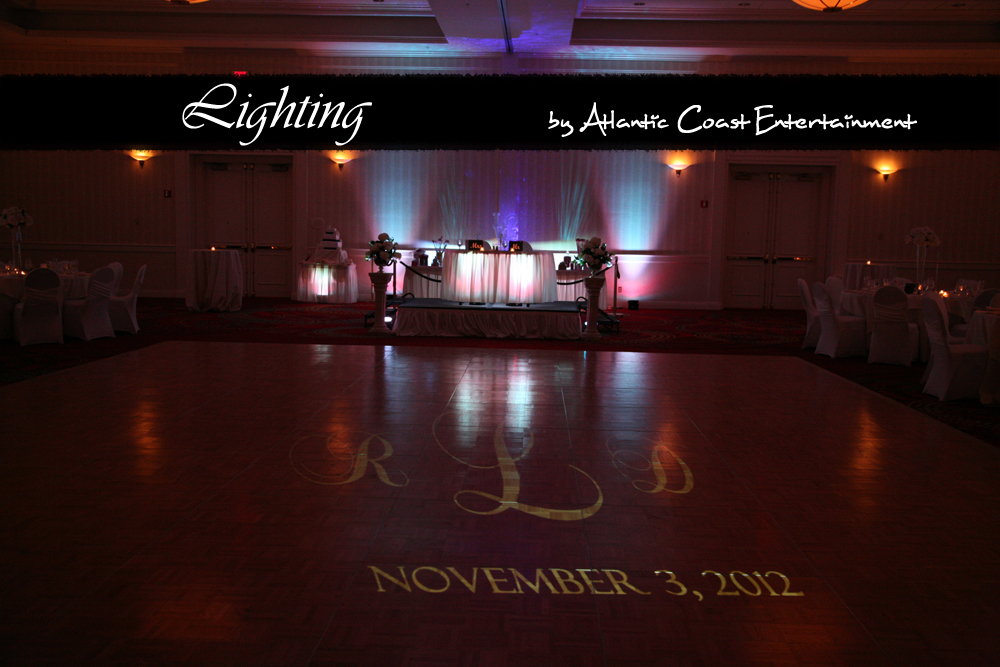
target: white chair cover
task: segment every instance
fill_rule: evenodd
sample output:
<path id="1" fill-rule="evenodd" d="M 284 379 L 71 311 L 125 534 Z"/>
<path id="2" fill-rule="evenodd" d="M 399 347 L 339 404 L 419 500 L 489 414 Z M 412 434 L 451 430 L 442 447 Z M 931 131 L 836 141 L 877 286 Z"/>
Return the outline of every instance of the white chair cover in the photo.
<path id="1" fill-rule="evenodd" d="M 816 349 L 816 353 L 826 355 L 832 358 L 864 355 L 867 351 L 865 321 L 863 317 L 849 316 L 844 316 L 837 314 L 832 305 L 826 287 L 821 283 L 816 283 L 813 288 L 813 292 L 821 323 L 821 330 L 819 339 Z"/>
<path id="2" fill-rule="evenodd" d="M 986 406 L 1000 400 L 1000 317 L 994 321 L 989 333 L 988 361 L 985 375 L 980 388 L 980 402 Z"/>
<path id="3" fill-rule="evenodd" d="M 959 336 L 951 334 L 949 327 L 949 322 L 950 316 L 943 298 L 938 292 L 931 291 L 924 294 L 925 298 L 933 301 L 938 308 L 944 323 L 944 334 L 949 345 L 959 345 L 964 344 L 964 336 Z M 926 383 L 929 379 L 931 375 L 935 361 L 934 361 L 933 353 L 928 361 L 927 366 L 921 380 L 922 383 Z"/>
<path id="4" fill-rule="evenodd" d="M 918 325 L 908 320 L 908 300 L 906 295 L 899 287 L 887 286 L 878 290 L 874 296 L 874 322 L 868 359 L 868 363 L 886 363 L 910 366 L 918 355 L 920 338 Z"/>
<path id="5" fill-rule="evenodd" d="M 936 396 L 941 400 L 951 400 L 977 397 L 984 377 L 987 363 L 987 349 L 980 345 L 950 344 L 946 326 L 946 321 L 937 302 L 932 298 L 936 293 L 929 293 L 924 296 L 921 306 L 924 322 L 931 347 L 931 359 L 928 376 L 923 392 Z"/>
<path id="6" fill-rule="evenodd" d="M 0 292 L 0 340 L 5 340 L 13 337 L 13 326 L 14 310 L 19 300 L 7 294 Z"/>
<path id="7" fill-rule="evenodd" d="M 87 341 L 100 337 L 115 337 L 108 310 L 111 291 L 114 281 L 114 271 L 109 267 L 102 267 L 92 274 L 88 287 L 88 295 L 86 299 L 65 301 L 63 305 L 63 331 L 65 335 L 81 338 Z"/>
<path id="8" fill-rule="evenodd" d="M 119 288 L 123 275 L 123 267 L 121 263 L 117 262 L 113 262 L 107 265 L 114 273 L 114 280 L 111 289 L 110 296 L 117 296 Z"/>
<path id="9" fill-rule="evenodd" d="M 127 296 L 123 297 L 112 296 L 109 300 L 108 312 L 114 331 L 122 331 L 135 334 L 139 329 L 136 314 L 136 305 L 139 292 L 143 283 L 147 265 L 142 265 L 137 272 L 131 291 Z"/>
<path id="10" fill-rule="evenodd" d="M 799 278 L 798 283 L 800 295 L 807 318 L 807 329 L 802 347 L 802 349 L 815 348 L 819 341 L 821 329 L 821 323 L 820 318 L 807 284 L 803 279 Z"/>
<path id="11" fill-rule="evenodd" d="M 840 276 L 835 275 L 827 278 L 826 283 L 827 294 L 835 313 L 842 316 L 844 313 L 841 304 L 841 296 L 844 289 L 844 284 Z"/>
<path id="12" fill-rule="evenodd" d="M 51 269 L 35 269 L 24 280 L 24 301 L 17 304 L 14 310 L 13 329 L 14 339 L 22 345 L 56 342 L 63 343 L 63 328 L 60 307 L 60 285 L 59 276 Z"/>

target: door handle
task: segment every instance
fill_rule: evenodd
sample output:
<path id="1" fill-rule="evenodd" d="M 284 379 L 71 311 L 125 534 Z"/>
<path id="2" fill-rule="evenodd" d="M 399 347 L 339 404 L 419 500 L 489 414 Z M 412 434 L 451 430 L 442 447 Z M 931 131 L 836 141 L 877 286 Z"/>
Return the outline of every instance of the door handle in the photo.
<path id="1" fill-rule="evenodd" d="M 762 260 L 766 262 L 768 258 L 765 256 L 756 256 L 734 255 L 727 255 L 727 260 Z"/>
<path id="2" fill-rule="evenodd" d="M 785 261 L 810 262 L 814 262 L 816 258 L 812 257 L 788 256 L 783 256 L 777 257 L 776 255 L 775 259 Z"/>

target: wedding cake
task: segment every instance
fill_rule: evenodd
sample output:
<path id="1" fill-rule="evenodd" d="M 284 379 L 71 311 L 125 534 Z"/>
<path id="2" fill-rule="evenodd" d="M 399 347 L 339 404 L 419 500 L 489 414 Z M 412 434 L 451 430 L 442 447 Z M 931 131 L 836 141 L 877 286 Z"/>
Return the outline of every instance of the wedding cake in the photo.
<path id="1" fill-rule="evenodd" d="M 346 265 L 352 263 L 347 254 L 342 247 L 342 243 L 339 231 L 335 228 L 331 227 L 327 227 L 320 240 L 319 245 L 307 261 L 313 263 L 321 262 L 333 265 Z"/>

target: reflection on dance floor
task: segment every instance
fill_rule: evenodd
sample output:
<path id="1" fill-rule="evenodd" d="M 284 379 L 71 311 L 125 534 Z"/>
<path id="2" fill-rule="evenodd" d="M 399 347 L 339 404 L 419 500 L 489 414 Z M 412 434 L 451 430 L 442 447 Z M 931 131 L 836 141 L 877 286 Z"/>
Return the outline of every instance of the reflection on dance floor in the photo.
<path id="1" fill-rule="evenodd" d="M 820 665 L 987 664 L 996 657 L 999 463 L 998 450 L 795 358 L 372 346 L 368 347 L 170 342 L 1 388 L 9 445 L 4 448 L 3 655 L 9 664 L 469 665 Z"/>

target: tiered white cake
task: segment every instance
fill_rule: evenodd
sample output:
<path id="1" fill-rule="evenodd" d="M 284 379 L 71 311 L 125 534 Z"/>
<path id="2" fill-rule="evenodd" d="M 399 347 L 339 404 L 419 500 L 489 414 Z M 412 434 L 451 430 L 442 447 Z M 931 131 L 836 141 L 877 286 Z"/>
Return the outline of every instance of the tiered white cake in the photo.
<path id="1" fill-rule="evenodd" d="M 354 263 L 348 257 L 347 253 L 342 248 L 342 243 L 338 229 L 331 227 L 327 227 L 320 241 L 319 245 L 307 261 L 314 263 L 322 262 L 327 264 L 336 265 L 345 265 Z"/>

